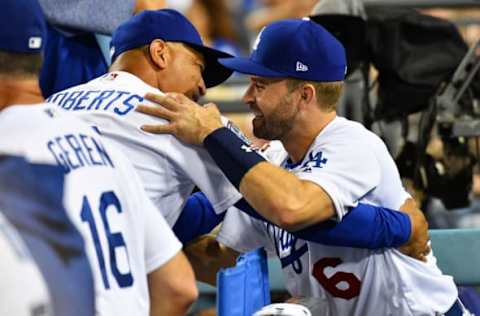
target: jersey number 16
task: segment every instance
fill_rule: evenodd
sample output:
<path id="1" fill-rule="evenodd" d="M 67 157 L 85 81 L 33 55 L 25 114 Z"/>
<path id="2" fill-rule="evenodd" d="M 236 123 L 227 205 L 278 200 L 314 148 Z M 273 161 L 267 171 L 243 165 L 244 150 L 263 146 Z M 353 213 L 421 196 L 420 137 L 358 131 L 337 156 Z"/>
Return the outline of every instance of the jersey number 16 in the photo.
<path id="1" fill-rule="evenodd" d="M 120 247 L 124 247 L 128 257 L 128 251 L 123 237 L 120 232 L 112 233 L 106 215 L 108 207 L 112 206 L 116 208 L 117 213 L 122 213 L 121 203 L 113 191 L 107 191 L 102 194 L 100 198 L 100 204 L 99 211 L 108 244 L 108 248 L 110 261 L 110 270 L 120 288 L 130 287 L 133 283 L 133 277 L 130 270 L 126 273 L 122 273 L 118 267 L 115 249 Z M 88 223 L 90 231 L 95 247 L 95 249 L 102 277 L 103 283 L 106 289 L 110 289 L 110 284 L 107 275 L 107 270 L 98 232 L 90 204 L 86 196 L 84 196 L 82 204 L 81 217 L 82 221 Z"/>

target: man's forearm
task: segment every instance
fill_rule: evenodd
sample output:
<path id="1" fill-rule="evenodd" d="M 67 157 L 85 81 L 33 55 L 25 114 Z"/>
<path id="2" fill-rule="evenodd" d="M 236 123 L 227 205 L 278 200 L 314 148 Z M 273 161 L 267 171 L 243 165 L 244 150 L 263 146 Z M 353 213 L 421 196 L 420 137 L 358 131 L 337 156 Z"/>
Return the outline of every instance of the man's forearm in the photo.
<path id="1" fill-rule="evenodd" d="M 229 248 L 218 243 L 214 236 L 209 235 L 205 235 L 194 241 L 185 247 L 184 251 L 192 266 L 196 276 L 197 280 L 207 283 L 214 286 L 216 285 L 216 274 L 220 269 L 234 266 L 239 253 Z"/>

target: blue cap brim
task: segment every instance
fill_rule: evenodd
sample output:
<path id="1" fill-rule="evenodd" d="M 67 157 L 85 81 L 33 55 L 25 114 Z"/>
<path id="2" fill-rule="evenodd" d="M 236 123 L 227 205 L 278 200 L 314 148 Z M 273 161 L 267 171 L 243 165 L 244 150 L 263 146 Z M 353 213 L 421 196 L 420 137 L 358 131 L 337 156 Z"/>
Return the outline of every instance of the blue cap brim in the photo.
<path id="1" fill-rule="evenodd" d="M 229 58 L 234 57 L 229 54 L 209 47 L 187 42 L 182 42 L 184 43 L 202 54 L 205 60 L 205 69 L 202 74 L 205 84 L 207 88 L 213 87 L 222 83 L 230 77 L 233 71 L 226 67 L 222 65 L 219 61 L 220 58 Z"/>
<path id="2" fill-rule="evenodd" d="M 254 76 L 275 78 L 282 77 L 288 77 L 288 75 L 280 72 L 274 71 L 266 67 L 256 63 L 248 58 L 233 57 L 231 58 L 223 58 L 219 59 L 219 63 L 231 70 L 233 70 L 243 74 L 254 75 Z"/>

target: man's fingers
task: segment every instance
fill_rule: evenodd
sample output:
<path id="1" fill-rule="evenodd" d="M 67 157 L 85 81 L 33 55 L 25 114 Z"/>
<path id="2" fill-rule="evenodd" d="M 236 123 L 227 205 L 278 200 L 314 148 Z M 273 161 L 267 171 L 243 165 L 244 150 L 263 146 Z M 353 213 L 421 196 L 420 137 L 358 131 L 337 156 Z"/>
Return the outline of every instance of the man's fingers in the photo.
<path id="1" fill-rule="evenodd" d="M 144 131 L 149 133 L 158 134 L 172 134 L 174 133 L 174 129 L 172 125 L 170 124 L 166 124 L 164 125 L 142 125 L 141 128 Z"/>
<path id="2" fill-rule="evenodd" d="M 418 253 L 414 256 L 415 258 L 424 262 L 427 262 L 427 257 L 430 253 L 431 251 L 431 247 L 427 245 L 424 250 L 424 251 Z"/>
<path id="3" fill-rule="evenodd" d="M 218 112 L 219 112 L 219 110 L 216 104 L 215 104 L 211 102 L 210 102 L 206 104 L 205 103 L 204 108 L 205 108 L 209 110 L 209 111 Z"/>
<path id="4" fill-rule="evenodd" d="M 411 214 L 418 211 L 419 212 L 421 212 L 422 211 L 418 209 L 415 201 L 413 198 L 409 198 L 404 202 L 400 208 L 400 211 L 403 211 L 404 213 Z"/>
<path id="5" fill-rule="evenodd" d="M 156 107 L 155 106 L 143 105 L 138 105 L 135 110 L 138 112 L 164 119 L 169 120 L 171 120 L 175 115 L 175 113 L 167 109 L 160 106 Z"/>
<path id="6" fill-rule="evenodd" d="M 424 252 L 423 253 L 425 256 L 429 255 L 431 253 L 431 249 L 432 250 L 430 245 L 427 245 L 427 246 Z"/>
<path id="7" fill-rule="evenodd" d="M 181 103 L 179 102 L 177 97 L 167 94 L 158 94 L 148 93 L 143 97 L 146 99 L 159 105 L 160 105 L 169 110 L 174 111 L 180 107 Z"/>
<path id="8" fill-rule="evenodd" d="M 179 103 L 184 104 L 189 103 L 193 103 L 193 101 L 185 95 L 181 93 L 171 92 L 167 93 L 166 92 L 166 96 L 174 100 Z"/>
<path id="9" fill-rule="evenodd" d="M 421 256 L 420 254 L 418 258 L 417 256 L 417 259 L 423 262 L 427 262 L 427 257 L 426 256 L 422 254 Z"/>
<path id="10" fill-rule="evenodd" d="M 404 254 L 411 257 L 424 262 L 427 262 L 427 257 L 430 253 L 431 251 L 431 247 L 427 242 L 421 243 L 417 242 L 413 244 L 409 244 L 401 247 L 398 249 Z"/>

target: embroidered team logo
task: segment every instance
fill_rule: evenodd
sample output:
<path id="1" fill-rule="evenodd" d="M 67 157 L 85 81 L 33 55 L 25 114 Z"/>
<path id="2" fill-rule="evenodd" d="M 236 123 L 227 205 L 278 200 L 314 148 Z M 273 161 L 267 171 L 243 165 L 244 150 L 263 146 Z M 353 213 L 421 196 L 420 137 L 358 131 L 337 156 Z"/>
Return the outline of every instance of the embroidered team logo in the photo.
<path id="1" fill-rule="evenodd" d="M 328 159 L 324 157 L 323 153 L 324 152 L 320 151 L 316 153 L 313 152 L 309 153 L 309 159 L 307 163 L 305 163 L 309 165 L 316 168 L 323 168 L 323 166 L 327 163 Z"/>
<path id="2" fill-rule="evenodd" d="M 300 172 L 311 173 L 313 170 L 313 168 L 322 168 L 327 164 L 328 160 L 328 159 L 324 156 L 322 151 L 318 151 L 320 152 L 310 152 L 304 162 L 299 166 L 291 166 L 287 163 L 285 166 L 286 169 L 292 171 L 296 172 Z"/>
<path id="3" fill-rule="evenodd" d="M 269 223 L 265 223 L 267 231 L 271 239 L 274 244 L 277 255 L 279 257 L 282 269 L 286 268 L 290 266 L 296 274 L 301 274 L 303 270 L 302 258 L 309 250 L 307 242 L 298 238 L 294 236 L 290 233 L 276 226 Z"/>
<path id="4" fill-rule="evenodd" d="M 309 69 L 309 67 L 301 62 L 299 61 L 297 61 L 296 64 L 296 71 L 299 72 L 307 72 Z"/>
<path id="5" fill-rule="evenodd" d="M 319 151 L 321 152 L 316 153 L 310 152 L 308 156 L 308 160 L 302 165 L 301 170 L 304 172 L 308 172 L 308 173 L 312 172 L 312 168 L 323 168 L 326 164 L 328 160 L 328 159 L 323 156 L 323 152 Z"/>

